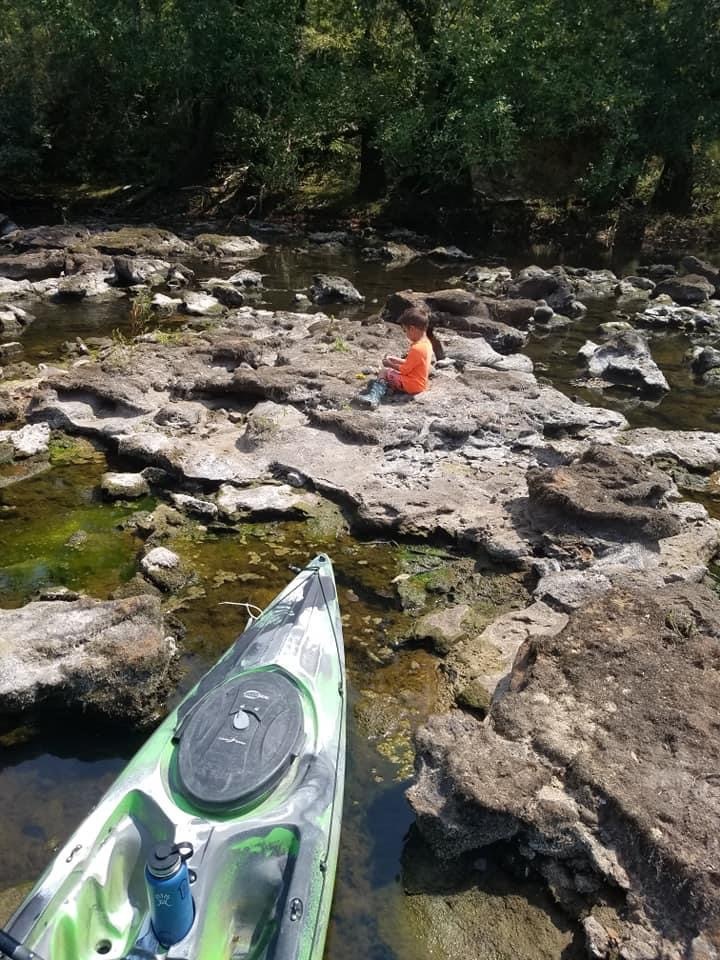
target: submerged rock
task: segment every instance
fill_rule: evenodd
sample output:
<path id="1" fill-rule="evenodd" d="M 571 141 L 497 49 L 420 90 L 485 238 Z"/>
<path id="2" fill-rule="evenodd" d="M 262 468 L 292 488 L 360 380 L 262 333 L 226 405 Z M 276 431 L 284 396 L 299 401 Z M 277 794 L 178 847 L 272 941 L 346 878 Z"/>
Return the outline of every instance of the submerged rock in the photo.
<path id="1" fill-rule="evenodd" d="M 124 600 L 102 602 L 90 599 L 62 602 L 34 602 L 18 609 L 0 610 L 0 716 L 6 719 L 17 718 L 28 712 L 68 710 L 92 714 L 125 725 L 145 725 L 156 719 L 174 685 L 168 676 L 176 657 L 175 643 L 165 630 L 158 600 L 147 595 Z"/>
<path id="2" fill-rule="evenodd" d="M 180 590 L 189 583 L 192 578 L 192 574 L 186 567 L 179 556 L 169 549 L 162 547 L 155 547 L 143 556 L 140 564 L 143 574 L 154 584 L 167 592 L 174 592 Z"/>

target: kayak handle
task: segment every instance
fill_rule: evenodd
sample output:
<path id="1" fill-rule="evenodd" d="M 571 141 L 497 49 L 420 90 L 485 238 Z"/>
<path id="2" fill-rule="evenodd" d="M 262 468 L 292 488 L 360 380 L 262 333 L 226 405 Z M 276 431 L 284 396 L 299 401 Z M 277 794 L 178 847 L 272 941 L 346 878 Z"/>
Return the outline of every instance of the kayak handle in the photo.
<path id="1" fill-rule="evenodd" d="M 5 955 L 13 960 L 42 960 L 39 956 L 31 950 L 24 946 L 3 930 L 0 928 L 0 953 Z"/>

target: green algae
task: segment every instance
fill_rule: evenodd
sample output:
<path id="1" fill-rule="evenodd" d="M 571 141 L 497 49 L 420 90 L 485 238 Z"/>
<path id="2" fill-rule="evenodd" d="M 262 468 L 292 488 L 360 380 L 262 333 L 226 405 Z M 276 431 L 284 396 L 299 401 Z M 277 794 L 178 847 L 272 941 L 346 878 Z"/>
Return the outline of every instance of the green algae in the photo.
<path id="1" fill-rule="evenodd" d="M 105 463 L 105 456 L 88 440 L 81 437 L 73 437 L 60 432 L 54 432 L 51 437 L 48 450 L 49 460 L 54 467 L 69 464 L 92 463 Z"/>
<path id="2" fill-rule="evenodd" d="M 0 890 L 0 927 L 5 926 L 9 919 L 25 898 L 32 888 L 33 884 L 30 882 L 11 887 L 4 890 Z"/>
<path id="3" fill-rule="evenodd" d="M 85 449 L 83 463 L 66 463 L 0 491 L 0 534 L 3 544 L 0 572 L 0 602 L 5 606 L 18 606 L 29 601 L 38 590 L 48 586 L 63 586 L 105 599 L 115 587 L 132 576 L 136 566 L 136 555 L 142 542 L 130 531 L 118 529 L 120 522 L 138 507 L 119 503 L 107 504 L 100 497 L 98 486 L 107 465 L 104 455 Z"/>

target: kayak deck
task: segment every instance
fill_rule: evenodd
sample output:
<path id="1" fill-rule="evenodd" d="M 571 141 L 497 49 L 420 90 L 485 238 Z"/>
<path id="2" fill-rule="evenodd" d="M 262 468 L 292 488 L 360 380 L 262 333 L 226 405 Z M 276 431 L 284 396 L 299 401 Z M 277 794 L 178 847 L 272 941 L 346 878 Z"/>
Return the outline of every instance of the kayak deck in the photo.
<path id="1" fill-rule="evenodd" d="M 15 917 L 9 932 L 47 960 L 137 960 L 154 957 L 218 960 L 316 960 L 322 955 L 337 860 L 345 765 L 345 682 L 342 632 L 331 563 L 321 555 L 302 571 L 251 625 L 139 751 L 110 790 L 66 844 Z M 193 844 L 189 866 L 196 920 L 185 938 L 165 950 L 152 931 L 144 870 L 155 844 L 182 842 Z"/>

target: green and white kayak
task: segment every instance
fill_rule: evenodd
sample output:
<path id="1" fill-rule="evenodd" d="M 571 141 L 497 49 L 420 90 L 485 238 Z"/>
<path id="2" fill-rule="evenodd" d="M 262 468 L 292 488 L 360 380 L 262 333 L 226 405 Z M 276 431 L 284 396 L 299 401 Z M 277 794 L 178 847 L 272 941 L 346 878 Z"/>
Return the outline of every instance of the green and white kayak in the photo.
<path id="1" fill-rule="evenodd" d="M 10 923 L 9 934 L 45 960 L 147 960 L 151 958 L 211 960 L 321 960 L 332 898 L 340 831 L 345 768 L 346 716 L 344 653 L 340 615 L 331 561 L 322 555 L 314 559 L 250 625 L 144 745 L 111 788 L 61 850 Z M 181 851 L 187 867 L 185 889 L 191 896 L 190 928 L 176 943 L 160 943 L 154 923 L 157 911 L 148 864 L 161 848 Z"/>

